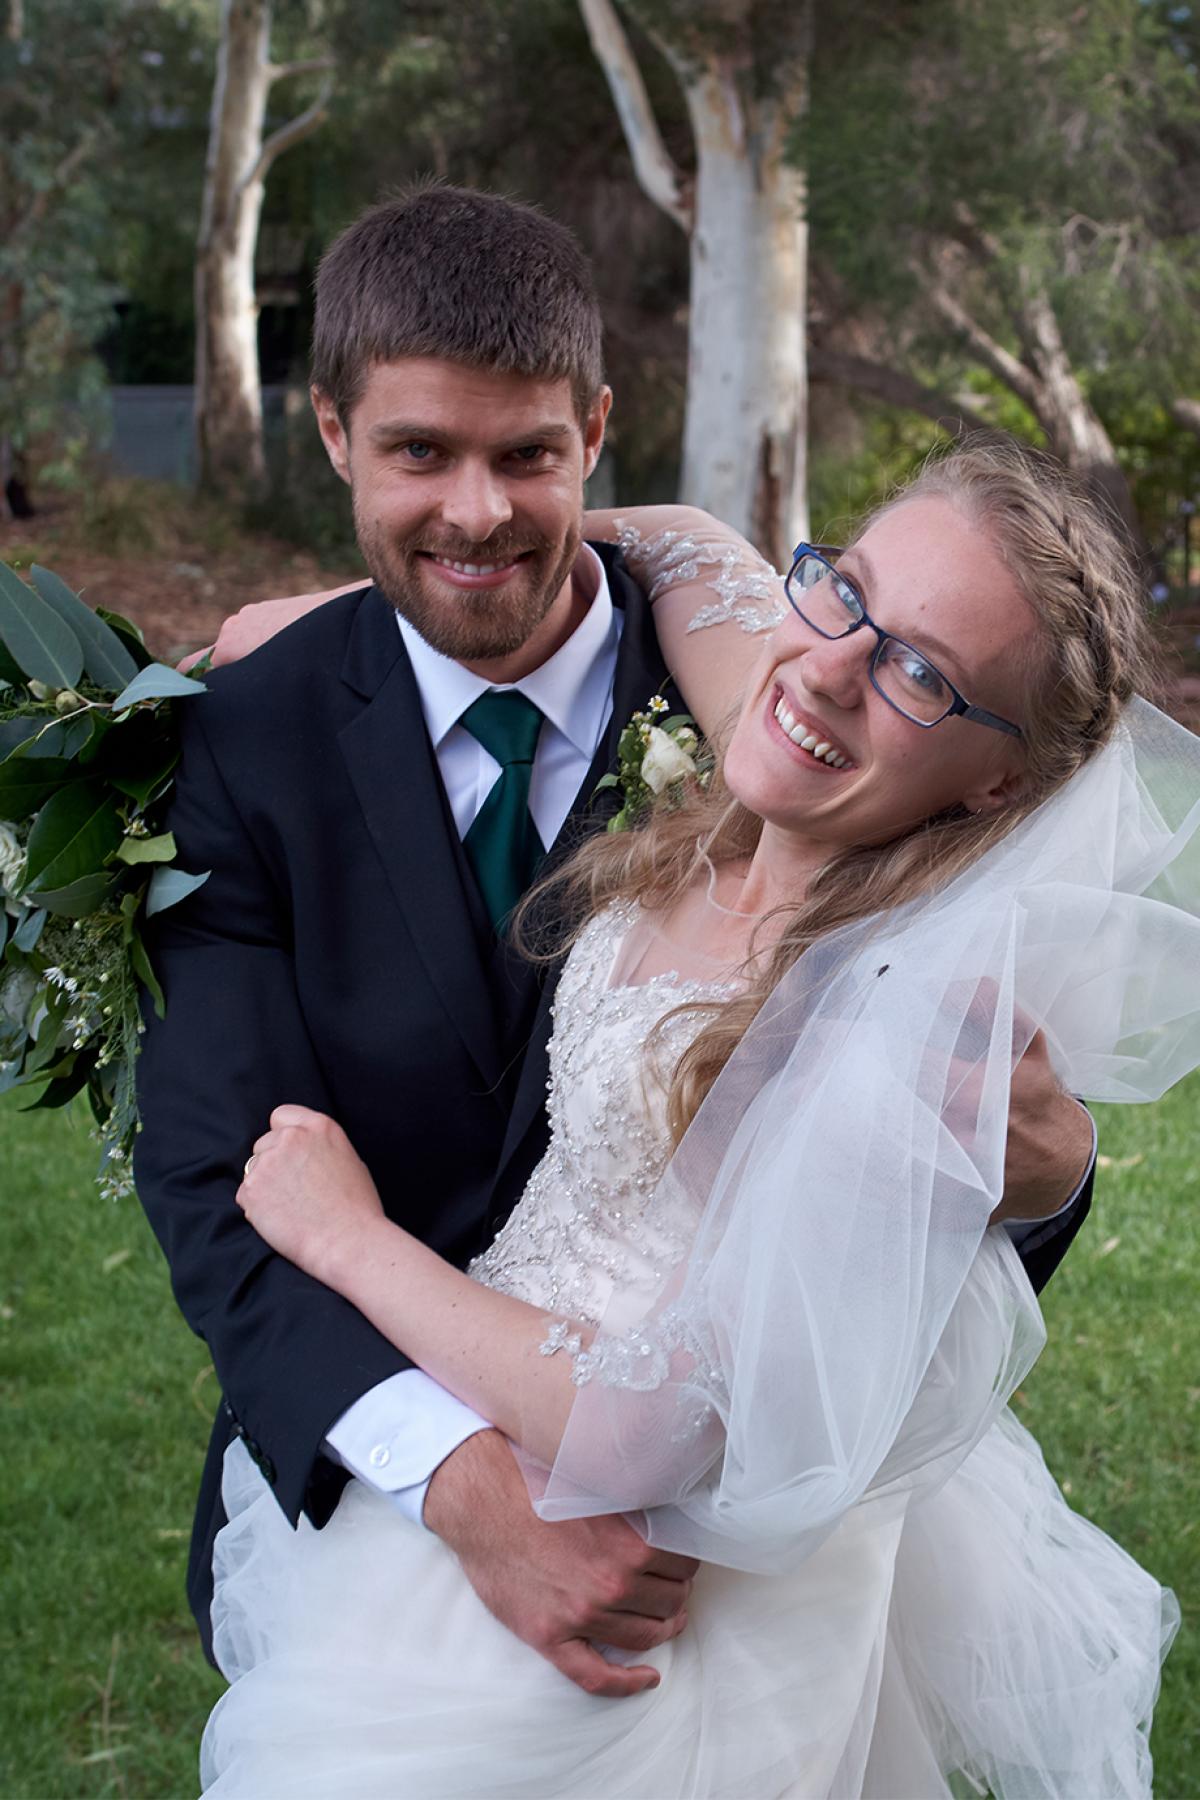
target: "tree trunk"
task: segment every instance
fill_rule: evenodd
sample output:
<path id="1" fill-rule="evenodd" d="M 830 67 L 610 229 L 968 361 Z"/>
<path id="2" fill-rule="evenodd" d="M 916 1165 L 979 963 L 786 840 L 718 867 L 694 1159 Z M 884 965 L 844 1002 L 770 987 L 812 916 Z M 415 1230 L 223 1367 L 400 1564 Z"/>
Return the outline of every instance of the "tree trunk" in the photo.
<path id="1" fill-rule="evenodd" d="M 1177 423 L 1200 437 L 1200 401 L 1186 397 L 1180 397 L 1172 401 L 1169 408 L 1171 415 Z"/>
<path id="2" fill-rule="evenodd" d="M 682 16 L 669 28 L 660 12 L 647 27 L 672 65 L 686 95 L 694 134 L 697 174 L 690 186 L 675 168 L 661 138 L 637 64 L 613 0 L 579 0 L 592 42 L 609 84 L 641 187 L 689 236 L 691 255 L 689 350 L 681 497 L 737 527 L 778 565 L 786 564 L 795 543 L 807 533 L 806 188 L 803 172 L 787 158 L 790 135 L 806 104 L 813 0 L 795 0 L 784 31 L 761 43 L 766 27 L 747 0 Z M 770 84 L 755 78 L 755 59 L 771 66 Z"/>
<path id="3" fill-rule="evenodd" d="M 257 340 L 258 311 L 254 285 L 254 258 L 264 192 L 263 176 L 257 174 L 271 77 L 269 65 L 270 0 L 224 0 L 195 270 L 196 355 L 195 362 L 195 421 L 199 485 L 239 500 L 263 488 L 265 469 Z"/>
<path id="4" fill-rule="evenodd" d="M 746 534 L 776 566 L 786 567 L 795 544 L 807 535 L 806 438 L 807 434 L 806 309 L 807 235 L 804 174 L 784 158 L 791 118 L 776 100 L 749 100 L 730 70 L 714 63 L 684 80 L 698 156 L 692 236 L 687 399 L 681 498 L 714 514 Z"/>

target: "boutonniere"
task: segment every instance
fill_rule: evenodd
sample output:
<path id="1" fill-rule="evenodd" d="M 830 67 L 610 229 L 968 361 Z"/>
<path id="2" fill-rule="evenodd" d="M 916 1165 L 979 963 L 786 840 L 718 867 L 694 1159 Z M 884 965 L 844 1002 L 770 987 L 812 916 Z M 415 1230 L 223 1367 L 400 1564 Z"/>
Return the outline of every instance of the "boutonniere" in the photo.
<path id="1" fill-rule="evenodd" d="M 618 739 L 618 772 L 605 775 L 597 785 L 596 792 L 616 787 L 622 793 L 622 805 L 606 828 L 614 833 L 632 828 L 659 796 L 677 797 L 680 785 L 692 779 L 707 788 L 714 762 L 689 714 L 671 714 L 668 702 L 659 694 L 650 699 L 645 710 L 636 711 Z"/>
<path id="2" fill-rule="evenodd" d="M 134 1072 L 141 1033 L 139 984 L 144 985 L 161 1015 L 164 1002 L 141 937 L 146 919 L 182 899 L 207 878 L 180 868 L 164 818 L 178 752 L 174 705 L 204 691 L 203 683 L 153 661 L 136 627 L 118 615 L 87 606 L 53 573 L 34 566 L 30 587 L 0 562 L 0 1090 L 29 1089 L 32 1107 L 59 1107 L 83 1092 L 97 1123 L 101 1193 L 114 1198 L 130 1190 L 130 1157 L 138 1125 Z"/>

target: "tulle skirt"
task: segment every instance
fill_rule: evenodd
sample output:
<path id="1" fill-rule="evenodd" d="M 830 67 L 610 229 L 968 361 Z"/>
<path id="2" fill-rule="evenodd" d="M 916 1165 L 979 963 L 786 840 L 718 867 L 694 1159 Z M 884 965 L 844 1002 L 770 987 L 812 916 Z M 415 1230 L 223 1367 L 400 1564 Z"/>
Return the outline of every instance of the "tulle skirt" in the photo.
<path id="1" fill-rule="evenodd" d="M 654 1692 L 621 1701 L 586 1696 L 490 1616 L 444 1545 L 353 1481 L 325 1530 L 291 1529 L 240 1443 L 227 1452 L 224 1489 L 229 1521 L 216 1546 L 215 1653 L 231 1684 L 207 1723 L 201 1758 L 205 1794 L 260 1800 L 453 1800 L 906 1800 L 989 1792 L 1001 1800 L 1106 1800 L 1151 1793 L 1148 1725 L 1177 1612 L 1173 1597 L 1098 1530 L 1069 1510 L 1030 1436 L 1006 1413 L 944 1487 L 914 1503 L 902 1496 L 863 1501 L 799 1569 L 780 1580 L 706 1565 L 695 1580 L 687 1632 L 649 1657 L 663 1675 Z"/>

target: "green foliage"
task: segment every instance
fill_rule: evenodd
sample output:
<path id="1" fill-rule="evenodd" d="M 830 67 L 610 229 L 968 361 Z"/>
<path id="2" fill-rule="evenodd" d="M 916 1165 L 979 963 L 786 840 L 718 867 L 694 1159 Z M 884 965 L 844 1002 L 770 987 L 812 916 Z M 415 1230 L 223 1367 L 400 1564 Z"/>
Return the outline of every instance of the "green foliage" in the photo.
<path id="1" fill-rule="evenodd" d="M 199 28 L 191 7 L 135 0 L 116 9 L 100 0 L 32 0 L 13 16 L 20 33 L 0 38 L 0 104 L 5 122 L 0 144 L 0 464 L 30 480 L 36 475 L 65 482 L 76 477 L 86 449 L 104 436 L 104 382 L 93 348 L 108 325 L 123 282 L 120 247 L 127 223 L 145 216 L 150 174 L 169 180 L 183 103 L 195 92 L 196 67 L 188 58 Z M 159 244 L 180 228 L 179 184 L 168 205 L 165 184 L 158 213 Z M 145 155 L 153 138 L 156 156 Z"/>
<path id="2" fill-rule="evenodd" d="M 140 938 L 141 918 L 181 899 L 205 877 L 174 868 L 175 843 L 160 826 L 177 754 L 171 707 L 177 699 L 204 692 L 202 683 L 151 661 L 134 628 L 114 615 L 92 612 L 55 574 L 35 567 L 33 589 L 0 564 L 0 632 L 8 678 L 0 699 L 0 832 L 0 1089 L 29 1088 L 33 1106 L 59 1107 L 84 1088 L 102 1132 L 101 1184 L 108 1192 L 124 1191 L 137 1119 L 133 1075 L 140 1033 L 139 981 L 162 1009 L 162 998 Z"/>

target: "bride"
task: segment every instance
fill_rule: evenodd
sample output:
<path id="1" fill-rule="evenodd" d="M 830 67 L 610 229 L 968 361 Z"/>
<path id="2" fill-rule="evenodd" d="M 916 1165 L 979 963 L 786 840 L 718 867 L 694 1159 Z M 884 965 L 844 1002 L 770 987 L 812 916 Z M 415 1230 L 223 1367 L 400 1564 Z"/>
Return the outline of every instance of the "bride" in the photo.
<path id="1" fill-rule="evenodd" d="M 1009 1076 L 1037 1030 L 1073 1091 L 1105 1099 L 1150 1099 L 1200 1060 L 1200 929 L 1181 874 L 1198 820 L 1196 742 L 1133 695 L 1146 673 L 1137 582 L 1109 525 L 1058 472 L 1017 452 L 963 449 L 930 466 L 843 551 L 801 546 L 785 587 L 737 537 L 696 514 L 651 508 L 621 540 L 655 603 L 660 642 L 699 721 L 721 750 L 710 788 L 671 789 L 640 830 L 594 839 L 548 882 L 579 922 L 557 992 L 549 1090 L 551 1145 L 500 1236 L 464 1275 L 387 1219 L 366 1168 L 334 1121 L 295 1105 L 277 1108 L 255 1148 L 238 1201 L 268 1244 L 336 1291 L 517 1446 L 543 1518 L 630 1511 L 651 1543 L 700 1559 L 685 1632 L 649 1656 L 644 1691 L 618 1703 L 582 1693 L 492 1618 L 439 1538 L 403 1526 L 384 1500 L 353 1481 L 326 1529 L 292 1531 L 239 1441 L 228 1450 L 213 1613 L 216 1655 L 231 1684 L 205 1730 L 201 1771 L 211 1795 L 684 1797 L 1121 1796 L 1150 1793 L 1149 1720 L 1176 1615 L 1172 1596 L 1068 1506 L 1006 1401 L 1042 1347 L 1041 1316 L 1011 1243 L 988 1223 L 1002 1184 Z M 545 890 L 526 903 L 531 937 Z"/>

